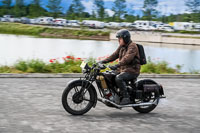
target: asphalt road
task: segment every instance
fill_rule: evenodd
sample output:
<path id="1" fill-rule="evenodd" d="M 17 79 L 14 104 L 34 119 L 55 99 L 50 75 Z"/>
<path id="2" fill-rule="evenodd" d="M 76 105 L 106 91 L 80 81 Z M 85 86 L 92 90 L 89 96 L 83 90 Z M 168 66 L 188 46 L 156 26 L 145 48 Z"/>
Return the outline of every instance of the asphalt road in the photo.
<path id="1" fill-rule="evenodd" d="M 67 113 L 63 108 L 61 102 L 61 96 L 67 82 L 72 79 L 56 78 L 0 78 L 0 133 L 95 133 L 130 133 L 128 132 L 137 133 L 200 133 L 200 79 L 153 79 L 164 86 L 165 92 L 167 99 L 161 101 L 155 110 L 148 114 L 139 114 L 131 108 L 128 108 L 120 110 L 108 107 L 101 103 L 97 104 L 96 108 L 92 108 L 88 113 L 82 116 L 73 116 Z"/>

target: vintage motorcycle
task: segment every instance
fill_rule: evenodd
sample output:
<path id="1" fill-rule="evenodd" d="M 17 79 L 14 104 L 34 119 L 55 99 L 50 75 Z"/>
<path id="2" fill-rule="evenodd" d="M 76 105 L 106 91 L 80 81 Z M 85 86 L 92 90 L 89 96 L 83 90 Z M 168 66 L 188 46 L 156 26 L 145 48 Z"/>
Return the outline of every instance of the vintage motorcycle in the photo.
<path id="1" fill-rule="evenodd" d="M 82 62 L 81 67 L 84 74 L 86 75 L 82 78 L 70 81 L 67 86 L 62 95 L 62 104 L 65 110 L 69 113 L 73 115 L 82 115 L 88 112 L 91 108 L 96 106 L 98 100 L 99 101 L 110 107 L 121 109 L 127 107 L 131 107 L 137 111 L 141 113 L 148 113 L 155 109 L 159 102 L 160 98 L 165 98 L 164 93 L 163 87 L 161 85 L 150 79 L 145 79 L 137 81 L 137 78 L 130 81 L 127 81 L 127 85 L 128 91 L 130 98 L 131 103 L 126 105 L 120 105 L 120 101 L 122 98 L 120 91 L 115 82 L 116 72 L 112 71 L 100 72 L 107 67 L 105 65 L 96 63 L 90 67 L 87 62 Z M 97 88 L 92 84 L 96 81 Z"/>

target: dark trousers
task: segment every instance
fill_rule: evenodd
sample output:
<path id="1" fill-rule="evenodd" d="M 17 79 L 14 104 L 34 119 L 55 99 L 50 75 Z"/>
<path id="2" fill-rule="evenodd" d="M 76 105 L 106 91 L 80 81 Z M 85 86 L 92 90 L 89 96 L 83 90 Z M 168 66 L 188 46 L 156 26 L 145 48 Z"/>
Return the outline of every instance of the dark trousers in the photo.
<path id="1" fill-rule="evenodd" d="M 137 78 L 138 76 L 138 74 L 134 74 L 126 72 L 121 72 L 123 73 L 118 74 L 115 79 L 117 85 L 122 93 L 122 95 L 127 95 L 127 92 L 126 81 L 129 81 Z"/>

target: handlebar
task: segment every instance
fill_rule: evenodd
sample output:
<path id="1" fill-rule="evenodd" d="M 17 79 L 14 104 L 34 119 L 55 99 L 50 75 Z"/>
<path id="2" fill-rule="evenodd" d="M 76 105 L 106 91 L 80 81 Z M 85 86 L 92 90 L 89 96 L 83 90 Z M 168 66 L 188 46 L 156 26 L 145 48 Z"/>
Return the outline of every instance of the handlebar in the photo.
<path id="1" fill-rule="evenodd" d="M 104 65 L 105 64 L 97 63 L 98 68 L 101 69 L 106 69 L 108 67 Z"/>

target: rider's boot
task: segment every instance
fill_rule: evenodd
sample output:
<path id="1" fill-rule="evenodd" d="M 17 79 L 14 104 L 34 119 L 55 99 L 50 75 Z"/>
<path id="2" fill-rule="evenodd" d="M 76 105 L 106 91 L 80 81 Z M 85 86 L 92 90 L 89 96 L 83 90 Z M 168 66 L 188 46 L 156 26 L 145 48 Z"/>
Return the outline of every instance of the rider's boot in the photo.
<path id="1" fill-rule="evenodd" d="M 127 91 L 127 89 L 124 89 L 122 93 L 122 99 L 120 103 L 120 105 L 125 105 L 130 103 L 130 97 Z"/>

